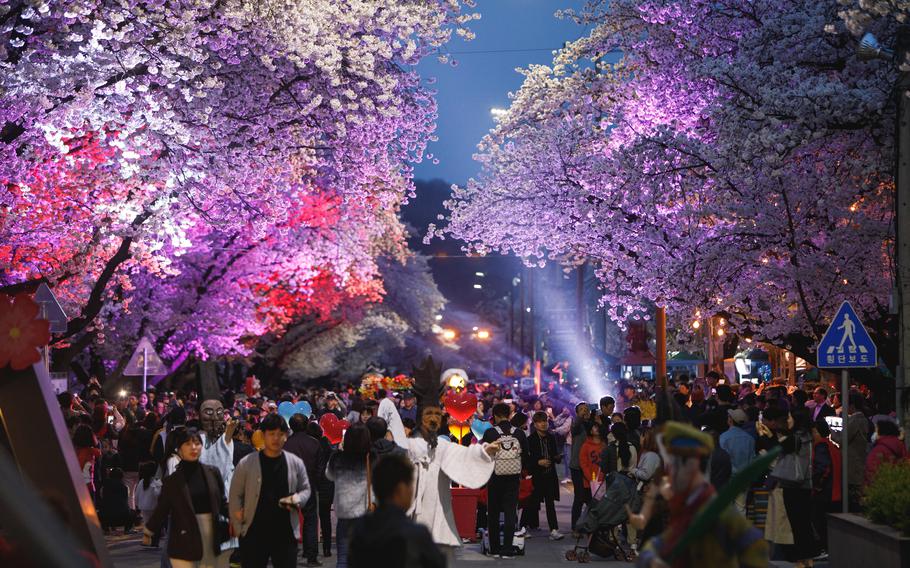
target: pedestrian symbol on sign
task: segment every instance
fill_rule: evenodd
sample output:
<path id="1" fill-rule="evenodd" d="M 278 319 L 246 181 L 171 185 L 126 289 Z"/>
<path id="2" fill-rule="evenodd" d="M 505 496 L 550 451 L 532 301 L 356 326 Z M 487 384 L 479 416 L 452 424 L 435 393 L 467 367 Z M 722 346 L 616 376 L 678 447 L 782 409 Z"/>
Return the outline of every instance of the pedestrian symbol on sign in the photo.
<path id="1" fill-rule="evenodd" d="M 856 325 L 851 319 L 849 313 L 844 313 L 843 318 L 843 323 L 836 329 L 839 331 L 844 330 L 840 343 L 836 349 L 838 353 L 844 353 L 844 343 L 848 341 L 850 342 L 850 346 L 848 347 L 849 353 L 856 353 L 858 349 L 860 353 L 867 353 L 868 351 L 865 346 L 861 345 L 858 346 L 854 338 L 854 333 Z M 828 347 L 828 354 L 832 353 L 835 349 L 833 345 Z"/>
<path id="2" fill-rule="evenodd" d="M 844 302 L 836 314 L 818 347 L 818 368 L 860 368 L 875 367 L 877 363 L 877 351 L 874 343 L 855 312 L 849 302 Z"/>

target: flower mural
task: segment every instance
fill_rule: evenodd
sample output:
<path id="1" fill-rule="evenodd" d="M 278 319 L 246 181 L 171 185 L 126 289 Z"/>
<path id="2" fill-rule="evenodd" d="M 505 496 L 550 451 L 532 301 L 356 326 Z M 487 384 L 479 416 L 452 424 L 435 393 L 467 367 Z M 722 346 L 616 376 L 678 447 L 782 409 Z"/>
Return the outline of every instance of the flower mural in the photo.
<path id="1" fill-rule="evenodd" d="M 28 295 L 22 294 L 11 297 L 0 293 L 0 368 L 9 366 L 14 370 L 22 370 L 41 360 L 39 349 L 47 345 L 50 339 L 49 324 L 48 320 L 38 319 L 39 307 Z"/>

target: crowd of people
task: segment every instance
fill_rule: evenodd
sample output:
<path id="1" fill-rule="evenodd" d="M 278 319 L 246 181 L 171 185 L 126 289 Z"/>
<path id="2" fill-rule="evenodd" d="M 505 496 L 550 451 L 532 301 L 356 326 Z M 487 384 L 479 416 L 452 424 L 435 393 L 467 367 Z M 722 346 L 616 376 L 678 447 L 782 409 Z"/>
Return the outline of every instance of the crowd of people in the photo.
<path id="1" fill-rule="evenodd" d="M 337 556 L 337 566 L 366 566 L 376 554 L 395 555 L 401 566 L 444 566 L 461 539 L 454 530 L 451 510 L 434 510 L 432 504 L 450 497 L 418 482 L 422 475 L 445 477 L 438 486 L 486 487 L 477 515 L 478 527 L 485 530 L 490 556 L 512 557 L 522 553 L 515 541 L 535 536 L 563 540 L 555 507 L 564 486 L 572 493 L 571 531 L 576 540 L 585 538 L 592 505 L 621 496 L 621 521 L 611 528 L 611 537 L 647 567 L 663 565 L 648 546 L 670 533 L 679 495 L 701 492 L 690 480 L 701 475 L 713 495 L 759 456 L 780 445 L 781 458 L 733 502 L 731 526 L 748 517 L 775 555 L 804 567 L 823 557 L 827 541 L 825 516 L 847 499 L 852 511 L 861 511 L 863 489 L 882 463 L 904 459 L 907 454 L 890 409 L 877 407 L 867 391 L 853 390 L 844 397 L 822 385 L 791 386 L 781 382 L 732 384 L 715 371 L 700 380 L 683 375 L 660 386 L 647 382 L 627 382 L 593 403 L 567 393 L 522 394 L 500 385 L 476 386 L 477 408 L 473 418 L 489 425 L 478 441 L 469 434 L 458 440 L 438 404 L 418 404 L 414 392 L 377 392 L 370 398 L 353 385 L 285 390 L 260 389 L 221 393 L 220 400 L 203 400 L 195 391 L 122 393 L 110 401 L 94 379 L 79 394 L 63 393 L 58 397 L 86 483 L 105 531 L 143 526 L 143 546 L 158 549 L 162 534 L 169 535 L 163 555 L 172 566 L 227 566 L 232 557 L 243 566 L 296 566 L 299 542 L 307 566 L 321 566 L 320 557 Z M 340 445 L 325 437 L 318 419 L 328 414 L 349 422 Z M 667 419 L 691 429 L 673 431 L 698 451 L 674 452 L 665 429 Z M 849 438 L 848 495 L 841 495 L 840 442 Z M 277 408 L 283 402 L 308 401 L 312 413 L 281 417 Z M 687 485 L 674 485 L 673 478 L 695 456 L 699 470 L 686 470 Z M 750 545 L 739 551 L 739 566 L 764 553 Z M 547 526 L 540 532 L 540 509 L 544 509 Z"/>

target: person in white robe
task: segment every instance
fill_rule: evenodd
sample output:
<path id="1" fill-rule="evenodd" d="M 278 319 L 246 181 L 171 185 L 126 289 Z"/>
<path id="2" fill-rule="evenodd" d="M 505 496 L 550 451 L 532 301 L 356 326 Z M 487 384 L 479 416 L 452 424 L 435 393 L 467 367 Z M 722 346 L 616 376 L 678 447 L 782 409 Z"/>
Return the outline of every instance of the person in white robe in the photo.
<path id="1" fill-rule="evenodd" d="M 225 424 L 223 404 L 219 401 L 212 398 L 201 403 L 199 415 L 203 430 L 200 434 L 203 442 L 203 449 L 199 459 L 201 463 L 212 466 L 218 469 L 224 481 L 225 492 L 229 490 L 234 471 L 233 454 L 233 435 L 237 424 L 234 420 Z M 239 541 L 236 537 L 222 543 L 221 551 L 239 547 Z"/>
<path id="2" fill-rule="evenodd" d="M 429 528 L 435 544 L 446 547 L 457 547 L 463 544 L 458 534 L 451 503 L 451 485 L 453 481 L 464 487 L 476 489 L 485 485 L 494 471 L 493 456 L 499 449 L 498 443 L 463 446 L 436 437 L 443 415 L 438 407 L 428 406 L 419 418 L 421 422 L 412 437 L 407 437 L 399 415 L 392 401 L 387 398 L 381 401 L 378 408 L 378 416 L 385 419 L 396 444 L 405 449 L 415 466 L 415 495 L 408 516 Z"/>

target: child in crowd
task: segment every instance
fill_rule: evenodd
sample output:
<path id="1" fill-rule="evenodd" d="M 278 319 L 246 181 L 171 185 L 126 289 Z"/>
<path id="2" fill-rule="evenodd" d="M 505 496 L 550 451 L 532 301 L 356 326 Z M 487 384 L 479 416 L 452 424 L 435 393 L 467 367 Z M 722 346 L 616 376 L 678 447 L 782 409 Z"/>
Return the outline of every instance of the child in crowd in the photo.
<path id="1" fill-rule="evenodd" d="M 124 471 L 118 467 L 113 467 L 104 482 L 101 489 L 99 515 L 103 530 L 107 533 L 113 528 L 123 526 L 125 534 L 130 534 L 135 520 L 134 512 L 129 508 L 129 492 L 124 480 Z"/>

